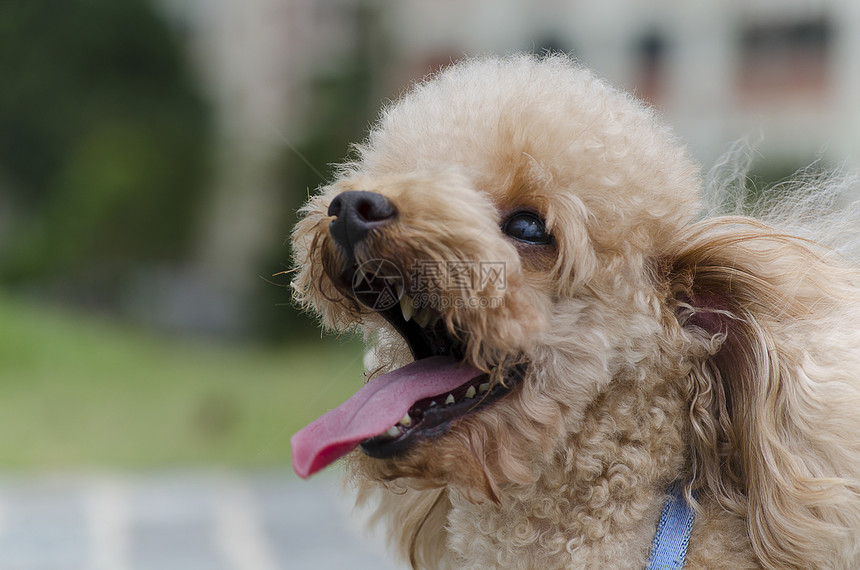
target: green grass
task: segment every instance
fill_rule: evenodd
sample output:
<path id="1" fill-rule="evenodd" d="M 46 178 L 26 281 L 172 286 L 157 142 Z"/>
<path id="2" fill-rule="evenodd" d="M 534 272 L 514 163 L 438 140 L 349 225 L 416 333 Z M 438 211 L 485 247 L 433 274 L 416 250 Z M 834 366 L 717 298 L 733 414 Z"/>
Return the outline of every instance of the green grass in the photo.
<path id="1" fill-rule="evenodd" d="M 270 349 L 196 343 L 188 340 L 161 337 L 91 317 L 17 303 L 0 295 L 0 468 L 25 470 L 88 467 L 151 468 L 206 465 L 244 467 L 289 466 L 289 436 L 325 411 L 339 404 L 361 384 L 360 344 L 310 338 L 306 343 Z"/>

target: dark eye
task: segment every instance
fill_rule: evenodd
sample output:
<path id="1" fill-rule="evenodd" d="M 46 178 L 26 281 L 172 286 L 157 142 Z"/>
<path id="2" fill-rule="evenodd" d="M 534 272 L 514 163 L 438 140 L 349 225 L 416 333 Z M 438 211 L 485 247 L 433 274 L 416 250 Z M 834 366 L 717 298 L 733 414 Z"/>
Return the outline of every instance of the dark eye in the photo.
<path id="1" fill-rule="evenodd" d="M 553 243 L 553 239 L 551 234 L 547 232 L 544 222 L 539 216 L 531 212 L 517 212 L 507 219 L 504 223 L 502 227 L 503 232 L 516 240 L 531 244 L 541 245 L 545 245 Z"/>

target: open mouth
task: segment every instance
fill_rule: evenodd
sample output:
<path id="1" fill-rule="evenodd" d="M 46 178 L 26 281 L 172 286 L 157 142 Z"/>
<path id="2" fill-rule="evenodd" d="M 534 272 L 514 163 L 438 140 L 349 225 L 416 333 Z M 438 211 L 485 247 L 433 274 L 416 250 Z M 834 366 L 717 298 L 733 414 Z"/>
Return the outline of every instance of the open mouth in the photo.
<path id="1" fill-rule="evenodd" d="M 335 282 L 338 288 L 346 295 L 353 298 L 362 305 L 380 314 L 406 341 L 415 360 L 435 356 L 450 356 L 454 358 L 462 358 L 464 345 L 459 339 L 462 335 L 454 335 L 448 329 L 441 313 L 430 305 L 430 296 L 425 294 L 417 295 L 421 300 L 416 300 L 397 266 L 385 260 L 373 260 L 362 264 L 354 266 L 339 277 Z"/>
<path id="2" fill-rule="evenodd" d="M 355 266 L 333 281 L 341 291 L 382 316 L 405 340 L 416 361 L 371 380 L 340 406 L 319 418 L 291 437 L 294 470 L 302 477 L 309 476 L 357 447 L 373 458 L 390 458 L 406 452 L 422 441 L 441 436 L 456 421 L 494 404 L 515 390 L 525 371 L 525 365 L 512 366 L 492 376 L 465 361 L 467 334 L 463 331 L 451 331 L 442 313 L 421 295 L 421 303 L 407 294 L 402 277 L 391 262 L 384 262 L 370 269 Z"/>
<path id="3" fill-rule="evenodd" d="M 457 362 L 463 361 L 465 352 L 465 335 L 461 330 L 454 333 L 450 331 L 441 312 L 429 304 L 427 295 L 415 295 L 423 301 L 418 301 L 398 282 L 399 272 L 386 271 L 385 261 L 372 266 L 370 270 L 365 266 L 348 272 L 339 279 L 342 285 L 349 283 L 353 294 L 359 302 L 377 311 L 404 339 L 416 361 L 432 357 L 445 357 Z M 419 441 L 444 434 L 451 422 L 485 408 L 509 393 L 524 373 L 523 367 L 515 367 L 506 374 L 504 381 L 491 384 L 489 374 L 481 374 L 454 388 L 416 401 L 398 422 L 379 435 L 363 440 L 359 445 L 367 455 L 377 458 L 388 458 L 407 451 Z M 397 300 L 382 305 L 377 301 L 381 296 Z"/>
<path id="4" fill-rule="evenodd" d="M 488 406 L 510 392 L 512 385 L 498 383 L 491 387 L 487 375 L 481 375 L 447 393 L 422 399 L 415 403 L 399 422 L 380 435 L 363 440 L 360 444 L 361 449 L 369 456 L 377 458 L 391 457 L 408 450 L 422 439 L 432 438 L 444 434 L 451 422 L 475 412 Z"/>

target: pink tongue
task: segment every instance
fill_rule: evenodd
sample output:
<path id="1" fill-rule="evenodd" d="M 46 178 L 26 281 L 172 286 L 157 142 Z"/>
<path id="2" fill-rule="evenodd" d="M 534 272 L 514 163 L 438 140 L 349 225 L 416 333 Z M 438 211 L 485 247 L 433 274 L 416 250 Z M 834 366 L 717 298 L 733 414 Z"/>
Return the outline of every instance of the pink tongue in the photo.
<path id="1" fill-rule="evenodd" d="M 445 394 L 483 373 L 477 369 L 447 357 L 438 356 L 422 359 L 377 378 L 366 384 L 344 403 L 306 426 L 291 438 L 293 468 L 300 477 L 306 478 L 330 464 L 356 447 L 361 441 L 381 434 L 399 422 L 415 402 L 424 398 Z"/>

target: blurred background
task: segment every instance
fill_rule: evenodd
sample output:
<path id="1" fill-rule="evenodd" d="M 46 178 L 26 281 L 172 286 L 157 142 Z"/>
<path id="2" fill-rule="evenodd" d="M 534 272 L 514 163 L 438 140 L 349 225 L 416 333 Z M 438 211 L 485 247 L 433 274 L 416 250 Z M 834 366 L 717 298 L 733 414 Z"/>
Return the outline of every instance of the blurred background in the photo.
<path id="1" fill-rule="evenodd" d="M 289 468 L 289 435 L 347 397 L 361 381 L 360 346 L 356 339 L 322 337 L 312 318 L 298 313 L 289 301 L 289 237 L 297 209 L 366 133 L 382 102 L 396 97 L 412 82 L 468 54 L 563 51 L 657 107 L 707 170 L 738 139 L 748 137 L 757 143 L 750 188 L 760 188 L 816 161 L 824 167 L 860 165 L 860 3 L 850 0 L 615 0 L 589 1 L 439 0 L 7 0 L 0 2 L 0 569 L 336 568 L 386 568 L 377 541 L 363 539 L 329 473 L 310 483 L 297 483 Z"/>

